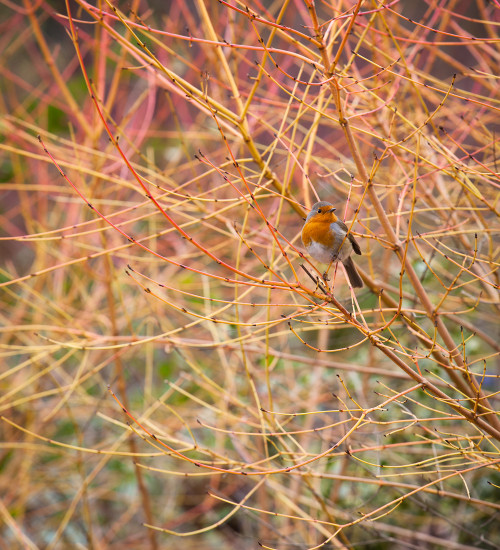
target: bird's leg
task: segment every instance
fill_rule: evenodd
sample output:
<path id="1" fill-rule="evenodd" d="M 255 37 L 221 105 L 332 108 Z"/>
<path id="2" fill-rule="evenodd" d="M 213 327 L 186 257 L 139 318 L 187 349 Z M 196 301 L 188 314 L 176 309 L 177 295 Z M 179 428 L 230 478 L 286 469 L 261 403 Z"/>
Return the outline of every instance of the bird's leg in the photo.
<path id="1" fill-rule="evenodd" d="M 322 291 L 324 294 L 328 294 L 327 288 L 323 285 L 318 276 L 313 276 L 306 267 L 302 264 L 300 264 L 300 266 L 306 273 L 309 277 L 316 285 L 315 291 L 318 289 Z"/>
<path id="2" fill-rule="evenodd" d="M 332 265 L 336 260 L 337 259 L 337 255 L 334 255 L 327 269 L 323 274 L 323 279 L 326 283 L 327 282 L 330 280 L 328 273 Z"/>

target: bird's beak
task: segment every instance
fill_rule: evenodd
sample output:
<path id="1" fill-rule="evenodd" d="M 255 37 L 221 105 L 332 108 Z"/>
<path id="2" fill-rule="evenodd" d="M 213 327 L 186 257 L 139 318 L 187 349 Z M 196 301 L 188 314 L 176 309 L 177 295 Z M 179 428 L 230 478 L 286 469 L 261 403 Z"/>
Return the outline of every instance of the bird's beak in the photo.
<path id="1" fill-rule="evenodd" d="M 333 208 L 328 211 L 331 213 L 332 213 L 336 211 L 336 208 Z"/>

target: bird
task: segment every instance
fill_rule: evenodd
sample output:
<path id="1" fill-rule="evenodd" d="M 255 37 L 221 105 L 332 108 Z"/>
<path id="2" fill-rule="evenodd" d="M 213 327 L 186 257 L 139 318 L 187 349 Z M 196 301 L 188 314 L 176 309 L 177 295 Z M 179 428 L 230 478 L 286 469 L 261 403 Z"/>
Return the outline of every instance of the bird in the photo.
<path id="1" fill-rule="evenodd" d="M 314 204 L 305 221 L 301 234 L 302 242 L 309 255 L 316 261 L 330 265 L 334 262 L 341 261 L 344 266 L 351 285 L 355 288 L 361 288 L 364 284 L 350 256 L 352 252 L 361 255 L 361 250 L 359 245 L 345 223 L 338 219 L 334 212 L 336 210 L 330 202 L 321 201 Z M 326 271 L 324 276 L 326 280 Z"/>

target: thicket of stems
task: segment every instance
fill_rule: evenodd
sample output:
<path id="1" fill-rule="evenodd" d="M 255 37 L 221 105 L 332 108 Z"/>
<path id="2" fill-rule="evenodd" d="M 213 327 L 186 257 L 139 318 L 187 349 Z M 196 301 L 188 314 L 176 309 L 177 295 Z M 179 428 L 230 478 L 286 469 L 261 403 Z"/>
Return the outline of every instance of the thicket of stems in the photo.
<path id="1" fill-rule="evenodd" d="M 160 3 L 149 1 L 0 2 L 0 324 L 0 537 L 9 548 L 162 548 L 182 542 L 183 548 L 409 548 L 496 548 L 500 543 L 499 282 L 498 58 L 498 7 L 495 2 L 406 2 L 286 0 L 272 3 L 204 0 Z M 351 290 L 340 263 L 325 270 L 305 254 L 300 238 L 304 216 L 316 200 L 330 200 L 363 249 L 356 261 L 365 287 Z"/>

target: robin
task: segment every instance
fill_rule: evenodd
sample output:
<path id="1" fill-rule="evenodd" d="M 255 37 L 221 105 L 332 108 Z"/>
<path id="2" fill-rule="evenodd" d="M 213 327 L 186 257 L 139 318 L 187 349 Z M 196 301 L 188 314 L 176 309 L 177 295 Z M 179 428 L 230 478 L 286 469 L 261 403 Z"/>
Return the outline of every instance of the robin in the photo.
<path id="1" fill-rule="evenodd" d="M 353 235 L 349 231 L 345 223 L 338 219 L 334 212 L 336 210 L 330 202 L 322 201 L 314 204 L 305 221 L 301 236 L 303 244 L 310 256 L 317 261 L 330 265 L 334 262 L 341 261 L 345 268 L 351 285 L 358 288 L 362 287 L 363 283 L 350 256 L 353 250 L 356 254 L 361 255 L 361 250 Z"/>

